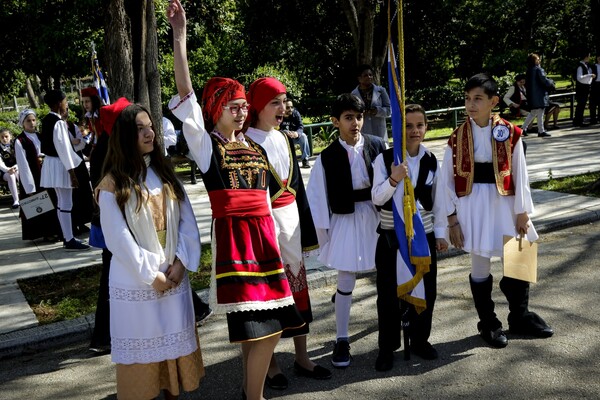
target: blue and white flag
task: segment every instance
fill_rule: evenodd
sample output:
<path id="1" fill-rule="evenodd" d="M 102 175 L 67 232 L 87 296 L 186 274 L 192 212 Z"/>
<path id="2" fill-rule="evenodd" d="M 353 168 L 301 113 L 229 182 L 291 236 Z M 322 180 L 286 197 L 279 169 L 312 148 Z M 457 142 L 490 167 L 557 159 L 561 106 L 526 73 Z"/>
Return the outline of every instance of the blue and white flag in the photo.
<path id="1" fill-rule="evenodd" d="M 397 293 L 399 298 L 413 305 L 418 313 L 422 312 L 426 307 L 423 275 L 429 271 L 431 259 L 427 238 L 421 217 L 416 205 L 412 183 L 407 175 L 404 180 L 404 195 L 402 204 L 393 203 L 394 225 L 399 244 L 396 266 L 397 270 Z M 395 165 L 402 163 L 404 159 L 406 131 L 403 119 L 404 115 L 404 105 L 402 97 L 403 93 L 399 82 L 404 82 L 398 71 L 392 41 L 390 36 L 388 54 L 388 77 L 391 106 L 392 134 L 393 140 L 394 161 Z"/>
<path id="2" fill-rule="evenodd" d="M 93 84 L 96 88 L 104 106 L 110 104 L 110 101 L 108 88 L 98 62 L 97 55 L 94 47 L 92 47 L 92 64 L 93 80 Z"/>

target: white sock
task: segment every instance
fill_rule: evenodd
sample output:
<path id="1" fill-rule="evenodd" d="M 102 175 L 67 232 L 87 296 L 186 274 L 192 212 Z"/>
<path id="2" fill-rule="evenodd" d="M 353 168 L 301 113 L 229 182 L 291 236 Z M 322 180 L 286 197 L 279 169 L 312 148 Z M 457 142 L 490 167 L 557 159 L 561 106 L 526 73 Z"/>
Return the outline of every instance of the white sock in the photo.
<path id="1" fill-rule="evenodd" d="M 355 286 L 356 277 L 355 273 L 343 271 L 338 271 L 338 276 L 337 291 L 335 301 L 336 327 L 336 339 L 345 338 L 346 340 L 349 336 L 348 329 L 349 331 L 349 321 L 352 298 L 352 292 Z"/>

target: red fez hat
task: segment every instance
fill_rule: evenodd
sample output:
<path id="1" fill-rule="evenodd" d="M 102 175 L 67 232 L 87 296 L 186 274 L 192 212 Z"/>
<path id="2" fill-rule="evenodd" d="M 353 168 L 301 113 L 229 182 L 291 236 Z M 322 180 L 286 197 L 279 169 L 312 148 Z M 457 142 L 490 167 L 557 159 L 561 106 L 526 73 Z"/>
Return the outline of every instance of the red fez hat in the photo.
<path id="1" fill-rule="evenodd" d="M 229 101 L 239 99 L 246 99 L 245 91 L 243 85 L 234 79 L 219 77 L 213 77 L 205 85 L 203 91 L 201 104 L 203 109 L 205 120 L 210 120 L 215 125 L 221 116 L 223 111 L 222 107 L 226 105 Z"/>
<path id="2" fill-rule="evenodd" d="M 87 87 L 82 89 L 81 92 L 81 96 L 84 97 L 97 97 L 99 96 L 98 92 L 96 88 L 92 86 L 93 87 Z"/>
<path id="3" fill-rule="evenodd" d="M 264 77 L 254 81 L 250 86 L 248 94 L 247 92 L 247 97 L 252 109 L 256 110 L 256 114 L 260 113 L 267 103 L 279 95 L 287 92 L 286 88 L 278 79 L 271 77 Z"/>
<path id="4" fill-rule="evenodd" d="M 120 97 L 117 101 L 110 105 L 104 106 L 100 108 L 100 119 L 103 129 L 109 136 L 112 132 L 113 127 L 118 117 L 125 108 L 132 104 L 130 101 L 123 97 Z"/>

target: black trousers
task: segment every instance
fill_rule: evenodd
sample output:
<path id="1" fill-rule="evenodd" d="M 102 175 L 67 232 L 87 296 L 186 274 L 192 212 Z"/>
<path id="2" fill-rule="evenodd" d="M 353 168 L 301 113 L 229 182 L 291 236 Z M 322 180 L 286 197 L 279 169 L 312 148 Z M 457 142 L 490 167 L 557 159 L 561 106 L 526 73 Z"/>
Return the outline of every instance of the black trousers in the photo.
<path id="1" fill-rule="evenodd" d="M 583 123 L 584 113 L 585 109 L 588 99 L 591 85 L 586 85 L 577 83 L 576 88 L 576 96 L 575 94 L 577 104 L 576 108 L 573 122 L 575 125 L 579 125 Z"/>
<path id="2" fill-rule="evenodd" d="M 95 318 L 95 324 L 92 336 L 90 347 L 95 347 L 110 346 L 111 342 L 110 329 L 110 315 L 109 292 L 109 283 L 110 265 L 112 257 L 112 253 L 107 249 L 103 249 L 102 254 L 102 268 Z"/>
<path id="3" fill-rule="evenodd" d="M 408 307 L 410 315 L 410 341 L 417 346 L 428 341 L 431 332 L 432 318 L 437 292 L 437 258 L 434 232 L 427 234 L 428 245 L 430 249 L 431 259 L 430 271 L 423 277 L 427 309 L 420 314 L 416 313 L 413 306 L 399 300 L 397 296 L 396 259 L 397 248 L 392 248 L 384 234 L 380 235 L 377 245 L 375 258 L 377 273 L 376 283 L 377 289 L 377 306 L 379 335 L 378 339 L 379 349 L 383 351 L 393 351 L 399 349 L 401 344 L 400 332 L 402 312 Z"/>
<path id="4" fill-rule="evenodd" d="M 590 101 L 590 107 L 589 105 L 590 113 L 590 123 L 594 123 L 598 122 L 598 112 L 600 109 L 600 82 L 594 81 L 591 86 Z"/>

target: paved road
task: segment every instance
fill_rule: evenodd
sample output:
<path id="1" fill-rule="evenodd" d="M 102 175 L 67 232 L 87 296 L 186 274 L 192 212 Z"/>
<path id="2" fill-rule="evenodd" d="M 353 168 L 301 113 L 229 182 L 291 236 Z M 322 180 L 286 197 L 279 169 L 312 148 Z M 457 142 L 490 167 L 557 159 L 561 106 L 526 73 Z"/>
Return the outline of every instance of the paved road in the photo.
<path id="1" fill-rule="evenodd" d="M 295 377 L 292 372 L 293 348 L 291 341 L 282 341 L 278 347 L 279 360 L 290 380 L 290 388 L 283 392 L 266 390 L 265 397 L 290 400 L 319 399 L 335 400 L 362 399 L 600 399 L 600 329 L 600 272 L 596 255 L 600 253 L 600 222 L 544 234 L 540 242 L 539 281 L 532 289 L 531 308 L 541 313 L 556 329 L 555 337 L 543 340 L 533 340 L 509 335 L 510 343 L 506 349 L 490 349 L 475 335 L 476 317 L 467 280 L 469 260 L 467 255 L 444 259 L 440 263 L 437 306 L 434 314 L 434 328 L 431 340 L 442 356 L 437 361 L 424 361 L 416 357 L 409 361 L 403 361 L 401 352 L 397 352 L 395 369 L 387 373 L 377 373 L 373 367 L 377 351 L 374 276 L 370 274 L 359 279 L 354 298 L 350 328 L 353 363 L 347 370 L 335 370 L 332 380 L 318 382 Z M 115 369 L 108 356 L 89 358 L 87 342 L 0 361 L 0 399 L 54 400 L 115 399 Z M 214 317 L 199 330 L 207 375 L 197 392 L 185 395 L 181 399 L 239 399 L 241 369 L 238 347 L 227 343 L 226 323 L 222 317 Z M 328 365 L 334 331 L 333 307 L 329 300 L 334 287 L 325 286 L 311 291 L 315 317 L 309 338 L 309 350 L 312 357 L 324 365 Z M 495 282 L 494 294 L 500 319 L 506 320 L 507 305 Z M 501 276 L 497 260 L 492 268 L 496 276 Z"/>

